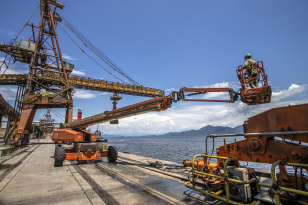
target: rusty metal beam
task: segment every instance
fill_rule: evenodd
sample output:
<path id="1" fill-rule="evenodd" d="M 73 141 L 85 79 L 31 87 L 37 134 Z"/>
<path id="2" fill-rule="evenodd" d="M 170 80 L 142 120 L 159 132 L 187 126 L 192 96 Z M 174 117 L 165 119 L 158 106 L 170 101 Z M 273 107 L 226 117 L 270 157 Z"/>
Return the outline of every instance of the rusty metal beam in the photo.
<path id="1" fill-rule="evenodd" d="M 115 92 L 122 94 L 141 96 L 150 97 L 161 97 L 165 95 L 164 91 L 158 89 L 140 86 L 137 86 L 128 84 L 118 83 L 107 81 L 90 78 L 81 77 L 72 75 L 71 74 L 68 78 L 69 83 L 74 86 L 75 89 L 82 89 L 114 93 Z M 27 80 L 27 75 L 15 74 L 0 74 L 0 85 L 11 85 L 26 84 Z M 55 74 L 50 73 L 40 76 L 36 76 L 36 81 L 42 83 L 54 85 L 62 85 L 61 80 L 63 79 Z"/>
<path id="2" fill-rule="evenodd" d="M 287 162 L 298 163 L 302 160 L 308 157 L 308 147 L 303 143 L 308 143 L 308 104 L 275 108 L 269 110 L 249 118 L 243 125 L 245 140 L 240 141 L 229 144 L 222 146 L 217 149 L 217 155 L 226 157 L 237 156 L 239 160 L 266 163 L 273 163 L 280 159 L 284 159 Z M 220 137 L 217 135 L 212 135 L 211 138 Z M 228 135 L 226 137 L 230 137 L 233 135 Z M 276 138 L 281 138 L 280 140 Z"/>
<path id="3" fill-rule="evenodd" d="M 1 94 L 0 95 L 0 115 L 2 116 L 6 116 L 10 118 L 15 118 L 16 116 L 15 110 L 14 109 L 10 104 L 6 102 L 4 98 L 3 98 Z"/>
<path id="4" fill-rule="evenodd" d="M 82 130 L 89 126 L 96 124 L 110 121 L 139 114 L 145 113 L 153 111 L 162 111 L 167 109 L 171 107 L 172 102 L 173 98 L 171 97 L 164 96 L 164 97 L 157 98 L 149 100 L 139 103 L 124 107 L 110 111 L 107 111 L 101 114 L 96 115 L 92 116 L 73 122 L 64 124 L 64 126 L 69 128 Z"/>

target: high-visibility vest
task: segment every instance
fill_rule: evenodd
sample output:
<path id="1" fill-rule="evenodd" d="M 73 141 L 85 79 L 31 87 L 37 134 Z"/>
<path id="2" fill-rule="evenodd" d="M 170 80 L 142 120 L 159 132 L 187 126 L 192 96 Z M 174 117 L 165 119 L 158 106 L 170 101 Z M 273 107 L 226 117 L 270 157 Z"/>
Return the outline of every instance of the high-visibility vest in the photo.
<path id="1" fill-rule="evenodd" d="M 247 69 L 248 69 L 250 73 L 252 68 L 254 71 L 256 69 L 255 65 L 252 65 L 256 63 L 253 59 L 247 59 L 250 65 L 248 65 Z"/>

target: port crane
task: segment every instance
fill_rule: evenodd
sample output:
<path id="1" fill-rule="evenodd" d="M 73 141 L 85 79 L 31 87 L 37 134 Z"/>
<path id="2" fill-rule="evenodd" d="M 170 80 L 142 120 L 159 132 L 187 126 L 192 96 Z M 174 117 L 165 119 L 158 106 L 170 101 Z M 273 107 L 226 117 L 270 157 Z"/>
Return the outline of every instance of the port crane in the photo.
<path id="1" fill-rule="evenodd" d="M 54 130 L 52 137 L 53 141 L 58 142 L 66 142 L 73 145 L 72 148 L 65 148 L 60 145 L 56 145 L 55 152 L 55 166 L 62 166 L 64 160 L 93 160 L 101 157 L 106 156 L 110 162 L 116 161 L 117 157 L 117 148 L 109 145 L 108 149 L 99 150 L 96 143 L 97 135 L 84 130 L 89 126 L 105 122 L 118 123 L 118 119 L 131 116 L 154 111 L 163 111 L 171 107 L 172 103 L 182 100 L 183 101 L 222 102 L 232 103 L 239 99 L 249 105 L 269 103 L 271 98 L 271 87 L 268 85 L 262 62 L 258 62 L 256 65 L 261 86 L 253 89 L 249 89 L 244 74 L 246 67 L 242 66 L 237 69 L 238 77 L 242 86 L 240 92 L 236 92 L 229 88 L 183 88 L 166 96 L 162 90 L 152 88 L 144 87 L 134 81 L 122 70 L 107 58 L 91 44 L 87 44 L 98 53 L 95 53 L 113 69 L 117 71 L 127 79 L 131 84 L 99 80 L 71 75 L 74 65 L 65 61 L 62 55 L 56 29 L 60 22 L 64 21 L 67 26 L 76 34 L 81 38 L 83 43 L 88 43 L 88 40 L 73 28 L 57 11 L 57 9 L 63 9 L 64 5 L 54 0 L 40 0 L 40 21 L 39 26 L 35 26 L 27 22 L 24 26 L 30 26 L 33 30 L 31 37 L 27 40 L 18 41 L 14 39 L 8 44 L 0 44 L 0 51 L 5 53 L 11 60 L 29 64 L 29 74 L 25 75 L 12 75 L 0 74 L 0 85 L 18 85 L 18 92 L 17 92 L 14 110 L 17 110 L 18 115 L 15 119 L 15 124 L 11 132 L 14 137 L 14 145 L 25 144 L 29 141 L 29 132 L 35 113 L 37 109 L 58 108 L 66 108 L 66 113 L 65 122 L 60 130 Z M 114 95 L 110 98 L 113 102 L 113 110 L 72 122 L 73 101 L 72 91 L 77 88 L 109 92 Z M 117 94 L 124 94 L 151 97 L 155 98 L 146 101 L 120 108 L 116 107 L 116 102 L 122 98 Z M 217 100 L 191 99 L 186 97 L 209 93 L 207 92 L 229 92 L 230 100 Z"/>
<path id="2" fill-rule="evenodd" d="M 64 5 L 54 0 L 41 0 L 39 6 L 41 15 L 39 26 L 35 27 L 27 22 L 26 26 L 31 26 L 33 34 L 29 39 L 18 42 L 15 38 L 10 44 L 0 44 L 0 51 L 6 53 L 14 61 L 18 61 L 29 64 L 29 75 L 12 75 L 0 74 L 0 85 L 19 85 L 13 110 L 1 97 L 1 106 L 5 108 L 1 114 L 12 116 L 16 121 L 14 144 L 27 143 L 31 124 L 36 110 L 46 108 L 66 108 L 65 122 L 60 129 L 53 132 L 52 139 L 56 142 L 66 142 L 74 145 L 70 148 L 65 148 L 60 145 L 56 145 L 55 154 L 55 166 L 62 166 L 64 160 L 93 160 L 105 156 L 111 162 L 117 159 L 117 148 L 112 146 L 100 151 L 96 143 L 96 135 L 85 130 L 89 126 L 105 122 L 118 123 L 118 119 L 155 111 L 163 111 L 171 107 L 174 102 L 181 101 L 222 102 L 232 103 L 239 99 L 244 103 L 251 105 L 269 103 L 271 99 L 271 88 L 268 84 L 262 61 L 257 62 L 254 66 L 256 67 L 260 86 L 256 88 L 249 88 L 245 73 L 247 66 L 238 66 L 237 75 L 242 87 L 238 93 L 230 88 L 183 88 L 166 96 L 162 90 L 141 86 L 129 77 L 100 53 L 97 53 L 108 63 L 125 76 L 132 84 L 106 81 L 76 76 L 71 74 L 74 66 L 63 59 L 55 26 L 65 19 L 57 13 L 56 9 L 63 9 Z M 205 153 L 197 156 L 191 161 L 186 161 L 185 165 L 190 167 L 191 177 L 186 184 L 187 187 L 232 204 L 260 204 L 254 197 L 260 193 L 260 187 L 268 187 L 277 204 L 290 202 L 294 204 L 307 204 L 308 178 L 303 172 L 308 169 L 307 162 L 308 155 L 307 140 L 308 104 L 280 108 L 275 108 L 250 118 L 244 124 L 244 140 L 221 146 L 216 150 L 217 156 L 210 155 L 206 149 Z M 72 94 L 72 89 L 84 89 L 108 92 L 112 93 L 113 110 L 72 122 L 72 109 L 73 105 Z M 272 164 L 272 171 L 270 175 L 273 184 L 266 184 L 258 181 L 255 170 L 240 165 L 238 161 L 246 161 Z M 145 96 L 154 98 L 142 102 L 120 108 L 116 107 L 116 102 L 122 98 L 118 94 Z M 230 100 L 216 100 L 194 99 L 188 98 L 196 95 L 205 94 L 211 92 L 228 92 Z M 209 188 L 206 190 L 198 189 L 196 183 L 199 178 Z M 294 174 L 287 173 L 287 165 L 295 168 Z M 219 135 L 211 135 L 207 138 L 223 137 Z M 210 162 L 211 157 L 217 159 L 216 163 Z M 234 137 L 236 135 L 224 135 L 224 137 Z M 276 167 L 279 167 L 280 172 L 276 174 Z M 199 156 L 202 160 L 196 160 Z M 34 35 L 36 30 L 38 35 Z"/>
<path id="3" fill-rule="evenodd" d="M 114 96 L 112 100 L 115 106 L 119 94 L 135 95 L 149 97 L 157 97 L 164 96 L 164 92 L 161 90 L 142 86 L 132 79 L 105 55 L 101 52 L 66 21 L 60 15 L 56 10 L 63 9 L 65 5 L 53 0 L 40 0 L 40 4 L 34 13 L 38 10 L 40 11 L 40 21 L 38 26 L 29 23 L 30 19 L 25 24 L 22 30 L 26 27 L 30 27 L 32 31 L 30 38 L 26 40 L 17 41 L 17 37 L 8 44 L 0 43 L 0 51 L 7 55 L 1 66 L 6 65 L 8 69 L 11 62 L 18 61 L 29 65 L 29 74 L 25 75 L 12 75 L 0 74 L 0 85 L 18 85 L 18 91 L 17 91 L 14 110 L 16 110 L 15 115 L 11 114 L 15 119 L 14 130 L 9 131 L 12 135 L 14 145 L 25 144 L 29 142 L 29 131 L 35 114 L 37 109 L 62 108 L 66 108 L 65 123 L 72 122 L 73 106 L 72 90 L 76 88 L 108 92 L 112 92 Z M 125 77 L 125 79 L 133 84 L 129 84 L 120 78 L 114 75 L 117 78 L 123 82 L 113 82 L 82 77 L 71 75 L 74 65 L 68 62 L 63 58 L 58 37 L 56 28 L 62 21 L 84 42 L 81 42 L 93 50 L 97 55 L 113 69 Z M 105 67 L 98 63 L 102 68 L 112 75 Z M 10 137 L 6 134 L 6 143 Z"/>

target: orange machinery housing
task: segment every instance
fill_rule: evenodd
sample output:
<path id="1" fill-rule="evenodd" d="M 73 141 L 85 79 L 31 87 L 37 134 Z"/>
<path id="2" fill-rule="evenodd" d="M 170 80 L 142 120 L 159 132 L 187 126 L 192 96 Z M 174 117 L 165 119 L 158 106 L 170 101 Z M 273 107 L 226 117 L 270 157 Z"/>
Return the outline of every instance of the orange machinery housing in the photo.
<path id="1" fill-rule="evenodd" d="M 117 158 L 117 148 L 114 146 L 109 146 L 107 150 L 100 150 L 97 143 L 95 143 L 98 137 L 94 134 L 84 130 L 89 126 L 94 125 L 100 123 L 113 121 L 122 118 L 152 111 L 159 111 L 164 110 L 170 107 L 172 102 L 172 97 L 168 96 L 153 99 L 143 102 L 110 111 L 109 111 L 73 122 L 64 124 L 64 129 L 54 130 L 52 137 L 53 142 L 65 142 L 69 144 L 73 144 L 73 147 L 65 149 L 62 145 L 57 145 L 55 151 L 55 166 L 62 166 L 64 160 L 94 160 L 100 157 L 107 157 L 109 162 L 114 162 Z"/>
<path id="2" fill-rule="evenodd" d="M 59 144 L 56 145 L 54 159 L 55 157 L 55 161 L 54 166 L 62 166 L 64 160 L 76 160 L 80 161 L 87 160 L 95 160 L 101 157 L 108 157 L 108 162 L 112 162 L 116 161 L 117 157 L 117 149 L 113 146 L 109 146 L 107 150 L 103 150 L 99 149 L 97 142 L 96 144 L 97 137 L 95 134 L 88 132 L 84 130 L 76 131 L 69 128 L 64 129 L 54 130 L 52 137 L 52 140 L 57 143 L 65 142 L 74 146 L 70 148 L 66 148 Z"/>

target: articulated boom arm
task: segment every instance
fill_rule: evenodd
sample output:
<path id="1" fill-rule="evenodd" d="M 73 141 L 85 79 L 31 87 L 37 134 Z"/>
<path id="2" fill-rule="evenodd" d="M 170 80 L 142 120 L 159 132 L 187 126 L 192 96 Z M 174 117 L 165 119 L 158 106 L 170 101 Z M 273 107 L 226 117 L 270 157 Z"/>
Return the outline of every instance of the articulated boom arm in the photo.
<path id="1" fill-rule="evenodd" d="M 183 87 L 185 88 L 181 88 L 180 91 L 173 91 L 170 95 L 174 98 L 174 102 L 180 101 L 181 100 L 186 101 L 190 101 L 209 102 L 224 102 L 233 103 L 238 99 L 239 93 L 235 92 L 233 89 L 229 88 L 189 88 Z M 217 100 L 199 99 L 187 99 L 185 98 L 185 92 L 190 93 L 186 95 L 187 96 L 191 96 L 195 95 L 204 94 L 211 92 L 228 92 L 230 96 L 230 100 Z"/>
<path id="2" fill-rule="evenodd" d="M 106 111 L 103 113 L 89 117 L 73 122 L 64 124 L 64 127 L 80 130 L 87 128 L 89 126 L 110 121 L 127 117 L 153 111 L 162 111 L 167 109 L 171 107 L 172 102 L 173 98 L 169 96 L 163 96 L 165 97 L 161 97 L 149 100 L 121 108 L 110 111 Z"/>
<path id="3" fill-rule="evenodd" d="M 123 118 L 141 114 L 153 111 L 163 111 L 171 107 L 172 103 L 182 100 L 185 101 L 190 101 L 213 102 L 227 102 L 231 103 L 235 102 L 238 98 L 238 93 L 234 92 L 232 89 L 228 88 L 183 88 L 179 90 L 181 91 L 176 91 L 172 92 L 169 96 L 165 96 L 149 100 L 110 111 L 106 111 L 103 113 L 82 119 L 77 121 L 64 124 L 64 127 L 69 128 L 76 130 L 81 130 L 85 129 L 89 126 L 97 124 L 111 121 L 116 120 Z M 208 93 L 209 92 L 229 92 L 230 96 L 230 100 L 214 100 L 192 99 L 185 99 L 185 92 L 190 93 L 186 96 L 189 96 Z"/>

